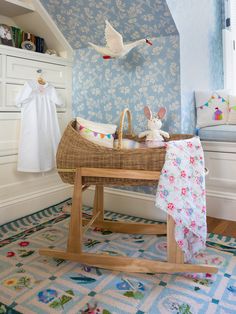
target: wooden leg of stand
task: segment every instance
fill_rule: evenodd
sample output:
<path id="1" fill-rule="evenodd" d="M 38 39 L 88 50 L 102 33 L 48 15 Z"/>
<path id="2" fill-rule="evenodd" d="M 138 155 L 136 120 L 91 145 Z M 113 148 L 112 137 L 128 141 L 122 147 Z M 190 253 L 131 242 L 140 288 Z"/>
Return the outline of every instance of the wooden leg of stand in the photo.
<path id="1" fill-rule="evenodd" d="M 82 184 L 81 169 L 76 169 L 74 189 L 72 202 L 71 213 L 69 229 L 68 241 L 67 248 L 67 252 L 74 253 L 81 253 L 82 247 L 83 228 L 82 225 Z"/>
<path id="2" fill-rule="evenodd" d="M 104 221 L 104 187 L 99 185 L 97 185 L 95 189 L 94 205 L 93 210 L 93 216 L 100 212 L 100 214 L 98 218 L 97 217 L 97 222 L 101 222 Z"/>
<path id="3" fill-rule="evenodd" d="M 166 262 L 157 261 L 145 259 L 134 258 L 123 256 L 111 256 L 103 254 L 87 253 L 80 253 L 82 254 L 74 253 L 67 253 L 61 250 L 51 249 L 41 249 L 39 254 L 43 255 L 50 256 L 63 259 L 67 259 L 95 267 L 103 268 L 118 271 L 124 271 L 127 273 L 131 273 L 135 272 L 142 273 L 154 273 L 152 272 L 161 273 L 188 272 L 203 273 L 217 273 L 217 268 L 213 266 L 209 265 L 172 263 Z"/>
<path id="4" fill-rule="evenodd" d="M 175 237 L 175 222 L 173 218 L 169 215 L 167 217 L 167 261 L 170 263 L 184 263 L 184 254 L 182 250 L 181 250 L 176 242 Z"/>

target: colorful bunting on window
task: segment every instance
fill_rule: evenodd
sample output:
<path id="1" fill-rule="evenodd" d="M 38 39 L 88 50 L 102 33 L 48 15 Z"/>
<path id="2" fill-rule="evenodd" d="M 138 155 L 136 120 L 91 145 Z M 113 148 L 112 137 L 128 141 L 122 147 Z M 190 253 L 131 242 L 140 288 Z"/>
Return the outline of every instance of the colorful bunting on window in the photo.
<path id="1" fill-rule="evenodd" d="M 84 130 L 83 131 L 83 132 L 88 133 L 94 133 L 92 134 L 96 137 L 100 137 L 102 139 L 106 137 L 109 139 L 111 139 L 111 137 L 115 138 L 115 134 L 105 134 L 96 132 L 84 127 L 85 126 L 80 125 L 79 128 L 80 131 Z"/>

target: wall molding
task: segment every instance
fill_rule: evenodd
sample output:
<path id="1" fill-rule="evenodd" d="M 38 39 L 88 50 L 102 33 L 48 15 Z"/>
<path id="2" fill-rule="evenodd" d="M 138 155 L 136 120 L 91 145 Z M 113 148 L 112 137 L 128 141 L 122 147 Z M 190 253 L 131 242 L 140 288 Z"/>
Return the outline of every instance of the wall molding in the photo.
<path id="1" fill-rule="evenodd" d="M 61 183 L 48 188 L 39 189 L 36 192 L 26 193 L 14 198 L 3 201 L 0 205 L 1 218 L 0 219 L 0 225 L 8 222 L 36 212 L 42 209 L 53 205 L 71 197 L 73 192 L 73 186 Z M 105 197 L 105 209 L 114 212 L 127 215 L 131 215 L 143 218 L 162 221 L 166 221 L 166 214 L 155 206 L 155 196 L 131 191 L 128 191 L 111 188 L 105 188 L 104 199 Z M 232 220 L 236 221 L 236 193 L 230 193 L 214 190 L 208 190 L 207 195 L 207 214 L 209 216 L 221 219 Z M 91 187 L 83 193 L 83 204 L 87 206 L 93 206 L 94 191 L 94 187 Z"/>
<path id="2" fill-rule="evenodd" d="M 155 207 L 154 202 L 155 204 L 155 196 L 137 192 L 123 190 L 112 188 L 104 188 L 104 201 L 105 199 L 104 206 L 105 210 L 107 210 L 121 214 L 130 215 L 142 218 L 158 220 L 161 221 L 165 221 L 166 217 L 165 213 Z M 94 187 L 89 187 L 83 194 L 83 204 L 89 206 L 93 206 L 94 191 Z"/>
<path id="3" fill-rule="evenodd" d="M 105 188 L 104 199 L 105 197 L 105 209 L 108 210 L 123 214 L 135 216 L 148 219 L 152 219 L 162 221 L 166 221 L 166 216 L 164 212 L 159 209 L 155 207 L 155 196 L 131 191 L 125 191 L 112 188 Z M 232 220 L 236 221 L 236 193 L 231 193 L 222 191 L 218 191 L 213 189 L 207 189 L 207 216 L 213 217 L 221 219 Z M 91 187 L 84 193 L 83 198 L 83 203 L 88 206 L 93 206 L 94 189 L 95 188 Z"/>
<path id="4" fill-rule="evenodd" d="M 14 197 L 6 199 L 5 201 L 1 201 L 0 206 L 1 217 L 0 218 L 0 225 L 27 215 L 29 215 L 60 202 L 72 196 L 72 186 L 67 185 L 63 184 L 56 184 L 49 187 L 38 189 L 28 193 L 26 192 Z"/>

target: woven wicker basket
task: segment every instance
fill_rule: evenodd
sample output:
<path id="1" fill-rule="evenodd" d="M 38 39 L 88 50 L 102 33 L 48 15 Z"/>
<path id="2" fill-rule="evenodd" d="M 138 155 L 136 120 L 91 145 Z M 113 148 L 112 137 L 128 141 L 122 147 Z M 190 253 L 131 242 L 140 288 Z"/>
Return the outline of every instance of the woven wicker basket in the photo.
<path id="1" fill-rule="evenodd" d="M 73 169 L 81 167 L 122 169 L 159 171 L 162 169 L 165 159 L 165 148 L 148 148 L 126 149 L 122 149 L 122 139 L 127 137 L 140 142 L 146 139 L 140 139 L 133 135 L 132 128 L 131 113 L 127 108 L 121 114 L 120 125 L 118 132 L 118 148 L 116 149 L 103 147 L 85 139 L 75 130 L 76 121 L 71 121 L 66 128 L 59 144 L 56 158 L 57 160 L 57 169 Z M 157 182 L 142 180 L 118 179 L 97 177 L 83 177 L 83 184 L 90 184 L 119 186 L 134 185 L 155 185 Z M 74 179 L 75 173 L 63 170 L 59 174 L 64 183 L 74 184 Z M 169 140 L 175 140 L 191 138 L 193 135 L 175 134 L 176 135 L 171 135 Z M 123 131 L 125 114 L 128 118 L 128 133 L 124 135 Z"/>

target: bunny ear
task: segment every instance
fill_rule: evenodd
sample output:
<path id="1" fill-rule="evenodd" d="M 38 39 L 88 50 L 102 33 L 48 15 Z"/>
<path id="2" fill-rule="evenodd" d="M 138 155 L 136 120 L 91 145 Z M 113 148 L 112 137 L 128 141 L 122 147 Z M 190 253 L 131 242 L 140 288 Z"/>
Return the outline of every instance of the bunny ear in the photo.
<path id="1" fill-rule="evenodd" d="M 145 106 L 144 109 L 144 113 L 148 120 L 152 119 L 152 113 L 149 107 L 147 106 Z"/>
<path id="2" fill-rule="evenodd" d="M 162 107 L 161 107 L 158 112 L 157 115 L 157 116 L 159 119 L 163 119 L 166 114 L 166 108 Z"/>

